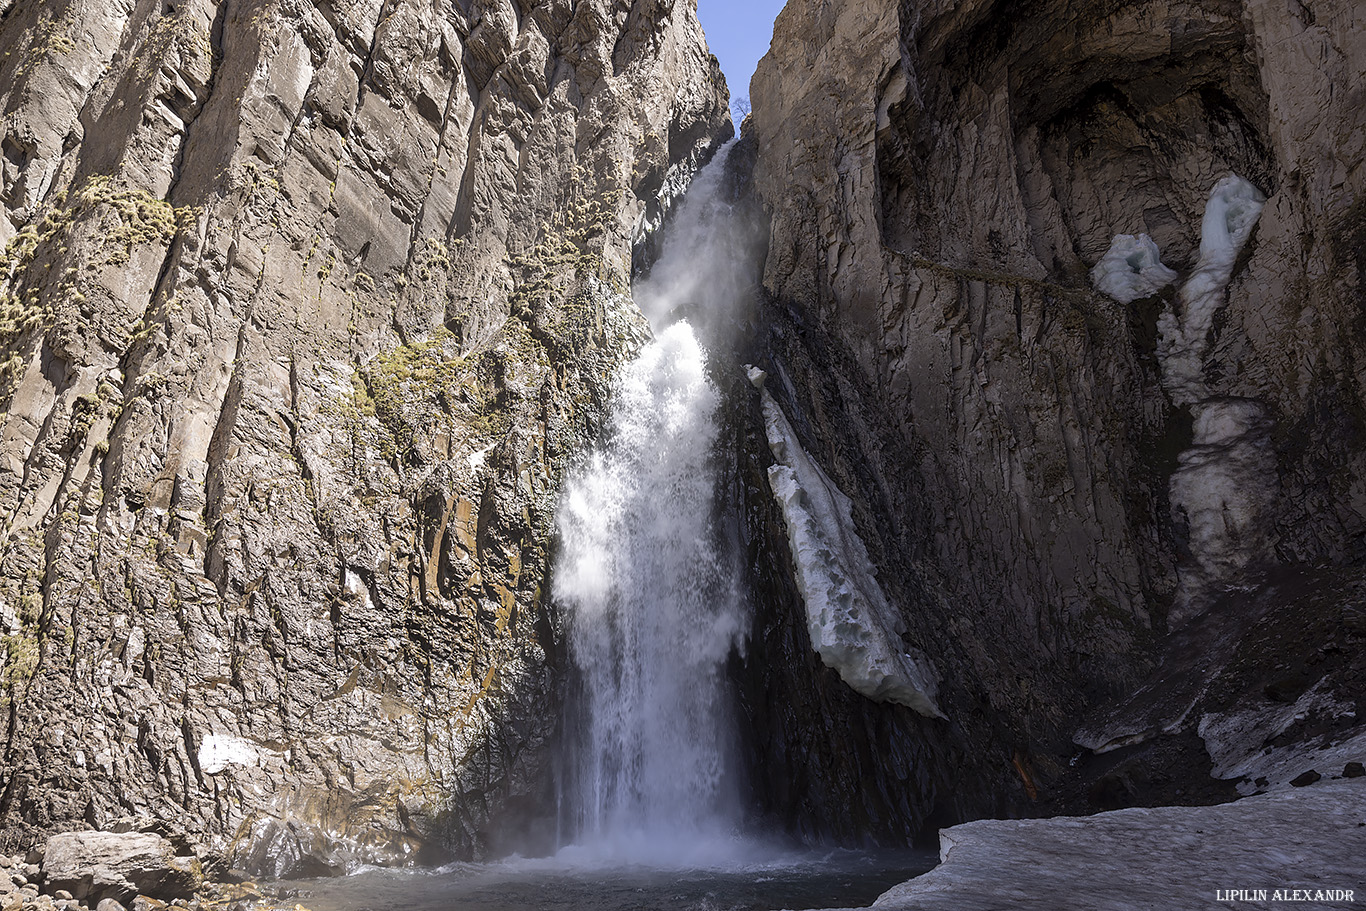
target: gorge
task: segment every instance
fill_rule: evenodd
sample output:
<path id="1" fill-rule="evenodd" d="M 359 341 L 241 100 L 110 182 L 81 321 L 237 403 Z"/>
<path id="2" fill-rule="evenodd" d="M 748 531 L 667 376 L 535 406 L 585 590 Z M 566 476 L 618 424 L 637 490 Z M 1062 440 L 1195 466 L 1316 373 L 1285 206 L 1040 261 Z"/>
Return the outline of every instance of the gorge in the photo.
<path id="1" fill-rule="evenodd" d="M 734 135 L 727 88 L 689 0 L 0 0 L 0 295 L 1 854 L 23 854 L 68 831 L 157 833 L 193 856 L 207 877 L 299 878 L 580 850 L 637 860 L 762 844 L 783 851 L 934 847 L 942 828 L 962 858 L 1052 836 L 1012 820 L 1174 807 L 1094 822 L 1220 819 L 1366 801 L 1348 771 L 1366 758 L 1366 98 L 1366 10 L 1347 0 L 789 2 L 748 92 L 754 110 Z M 969 908 L 952 859 L 925 880 Z M 903 889 L 890 907 L 940 907 Z"/>

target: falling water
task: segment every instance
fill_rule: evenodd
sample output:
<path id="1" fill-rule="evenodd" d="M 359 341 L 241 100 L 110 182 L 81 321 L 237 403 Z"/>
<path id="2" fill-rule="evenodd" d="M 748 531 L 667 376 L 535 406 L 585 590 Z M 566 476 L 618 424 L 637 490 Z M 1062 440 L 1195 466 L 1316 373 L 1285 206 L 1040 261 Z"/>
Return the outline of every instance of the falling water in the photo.
<path id="1" fill-rule="evenodd" d="M 721 191 L 727 148 L 697 177 L 673 222 L 660 260 L 634 294 L 655 329 L 655 338 L 617 378 L 609 437 L 587 466 L 569 480 L 559 516 L 563 553 L 556 570 L 555 597 L 570 613 L 570 647 L 583 688 L 567 795 L 574 842 L 615 856 L 679 860 L 679 853 L 725 842 L 738 827 L 739 802 L 733 786 L 732 730 L 723 665 L 742 639 L 744 606 L 715 530 L 719 391 L 708 376 L 704 339 L 736 296 L 734 257 Z"/>

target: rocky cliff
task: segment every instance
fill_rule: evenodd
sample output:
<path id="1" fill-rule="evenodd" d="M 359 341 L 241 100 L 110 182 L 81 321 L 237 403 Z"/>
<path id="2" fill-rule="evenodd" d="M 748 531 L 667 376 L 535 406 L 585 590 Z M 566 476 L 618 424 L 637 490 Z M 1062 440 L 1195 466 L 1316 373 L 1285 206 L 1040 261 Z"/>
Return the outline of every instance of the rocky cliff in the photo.
<path id="1" fill-rule="evenodd" d="M 230 864 L 256 874 L 324 873 L 353 864 L 477 853 L 544 812 L 546 740 L 555 723 L 558 620 L 544 596 L 550 516 L 562 467 L 599 426 L 608 377 L 645 333 L 628 291 L 633 258 L 692 171 L 729 129 L 726 88 L 687 0 L 175 0 L 69 0 L 41 4 L 0 1 L 0 245 L 0 349 L 0 590 L 4 643 L 0 824 L 11 847 L 54 829 L 169 823 Z"/>
<path id="2" fill-rule="evenodd" d="M 761 479 L 771 457 L 751 438 L 748 491 L 758 580 L 771 597 L 757 610 L 754 647 L 776 671 L 747 689 L 757 764 L 791 771 L 763 793 L 767 808 L 796 831 L 828 831 L 839 807 L 854 807 L 855 822 L 833 824 L 836 836 L 902 838 L 930 823 L 988 813 L 1214 799 L 1285 782 L 1359 737 L 1366 628 L 1360 584 L 1366 553 L 1366 198 L 1366 109 L 1359 87 L 1366 69 L 1366 12 L 1354 3 L 1129 2 L 883 0 L 879 3 L 788 4 L 751 88 L 755 191 L 770 217 L 761 332 L 751 353 L 807 449 L 846 495 L 885 590 L 905 616 L 905 645 L 929 656 L 939 676 L 943 722 L 856 698 L 810 656 L 781 529 Z M 1093 288 L 1091 274 L 1118 235 L 1147 235 L 1175 277 L 1124 302 Z M 1251 184 L 1243 196 L 1266 206 L 1239 224 L 1223 283 L 1203 285 L 1209 250 L 1212 212 L 1211 189 L 1232 172 Z M 1186 345 L 1199 354 L 1181 392 L 1174 383 L 1173 328 L 1194 326 Z M 1209 292 L 1209 323 L 1195 325 L 1195 290 Z"/>

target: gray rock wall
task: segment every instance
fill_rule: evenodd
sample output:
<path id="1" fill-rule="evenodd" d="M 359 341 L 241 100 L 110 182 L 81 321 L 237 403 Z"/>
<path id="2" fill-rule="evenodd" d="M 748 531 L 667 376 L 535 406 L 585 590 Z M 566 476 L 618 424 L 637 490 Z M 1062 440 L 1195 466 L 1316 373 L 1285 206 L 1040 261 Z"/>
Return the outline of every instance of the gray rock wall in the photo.
<path id="1" fill-rule="evenodd" d="M 1169 611 L 1190 558 L 1186 517 L 1169 502 L 1168 482 L 1191 438 L 1191 415 L 1163 393 L 1156 356 L 1157 317 L 1173 298 L 1156 296 L 1125 306 L 1092 291 L 1087 275 L 1118 233 L 1149 233 L 1178 272 L 1195 266 L 1204 200 L 1217 179 L 1236 170 L 1270 197 L 1214 328 L 1206 378 L 1214 395 L 1254 399 L 1275 416 L 1273 490 L 1263 491 L 1266 555 L 1222 588 L 1262 585 L 1269 565 L 1333 565 L 1360 574 L 1363 559 L 1364 345 L 1361 206 L 1366 115 L 1353 90 L 1366 63 L 1361 10 L 1352 3 L 1114 3 L 886 2 L 787 5 L 752 85 L 755 186 L 772 220 L 764 280 L 768 303 L 755 361 L 787 382 L 770 382 L 809 450 L 855 503 L 855 516 L 885 586 L 908 620 L 907 643 L 930 655 L 947 687 L 939 701 L 949 723 L 921 722 L 892 707 L 859 704 L 837 710 L 880 759 L 870 780 L 832 773 L 804 783 L 813 828 L 825 807 L 874 804 L 911 817 L 911 830 L 929 819 L 1080 804 L 1064 790 L 1078 720 L 1129 695 L 1162 658 Z M 849 734 L 768 732 L 770 752 L 836 769 L 850 751 Z M 842 699 L 827 674 L 789 674 L 768 707 Z M 801 643 L 788 610 L 760 611 L 756 642 Z M 766 531 L 767 559 L 790 559 Z M 796 806 L 800 798 L 773 792 L 771 807 Z"/>
<path id="2" fill-rule="evenodd" d="M 598 427 L 609 375 L 645 333 L 628 291 L 632 254 L 677 188 L 729 128 L 726 87 L 687 0 L 454 0 L 68 0 L 0 5 L 0 245 L 0 515 L 0 604 L 5 644 L 0 700 L 3 838 L 18 844 L 47 830 L 104 826 L 120 816 L 161 818 L 252 873 L 327 872 L 351 863 L 479 853 L 547 815 L 544 747 L 554 724 L 559 622 L 544 596 L 550 516 L 562 468 Z"/>

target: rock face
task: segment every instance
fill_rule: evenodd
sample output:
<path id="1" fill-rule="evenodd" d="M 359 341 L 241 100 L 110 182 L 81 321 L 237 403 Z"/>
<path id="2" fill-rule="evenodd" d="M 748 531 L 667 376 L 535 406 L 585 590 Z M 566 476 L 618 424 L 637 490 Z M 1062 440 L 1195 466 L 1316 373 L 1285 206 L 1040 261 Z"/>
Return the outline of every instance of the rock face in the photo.
<path id="1" fill-rule="evenodd" d="M 1167 677 L 1186 680 L 1190 698 L 1127 744 L 1167 734 L 1196 743 L 1202 779 L 1212 766 L 1196 735 L 1202 716 L 1270 711 L 1276 668 L 1293 665 L 1297 698 L 1311 687 L 1334 712 L 1272 736 L 1346 738 L 1361 722 L 1341 706 L 1361 690 L 1359 580 L 1366 557 L 1366 198 L 1366 107 L 1353 89 L 1366 71 L 1366 12 L 1349 1 L 1289 6 L 1260 0 L 1114 3 L 882 1 L 787 5 L 751 87 L 755 190 L 771 217 L 761 334 L 752 353 L 806 449 L 847 497 L 884 589 L 905 617 L 907 646 L 929 655 L 942 682 L 937 703 L 949 721 L 919 719 L 896 707 L 854 701 L 820 668 L 793 669 L 807 644 L 784 576 L 791 559 L 756 480 L 771 461 L 751 442 L 748 523 L 767 601 L 757 609 L 754 647 L 774 673 L 746 690 L 759 764 L 794 771 L 765 801 L 792 829 L 813 830 L 838 806 L 876 818 L 910 815 L 904 829 L 980 813 L 1087 807 L 1087 791 L 1067 790 L 1078 717 L 1119 707 L 1159 663 L 1164 668 L 1127 711 L 1142 716 Z M 1199 340 L 1199 402 L 1164 389 L 1158 318 L 1180 326 L 1212 188 L 1232 172 L 1267 199 Z M 1152 279 L 1122 302 L 1093 288 L 1090 275 L 1119 237 L 1143 255 L 1130 267 Z M 1277 656 L 1265 646 L 1298 610 L 1321 637 L 1291 636 L 1294 654 Z M 1186 657 L 1164 662 L 1168 630 L 1185 622 L 1208 634 L 1183 640 Z M 860 777 L 849 757 L 849 738 L 865 744 L 878 773 Z M 824 709 L 824 730 L 797 730 L 803 714 Z M 1246 621 L 1197 623 L 1213 608 Z M 1296 599 L 1266 614 L 1272 590 Z"/>
<path id="2" fill-rule="evenodd" d="M 730 129 L 725 86 L 687 0 L 584 0 L 262 0 L 258 2 L 75 0 L 58 4 L 0 4 L 0 199 L 0 349 L 0 607 L 4 614 L 2 835 L 12 843 L 133 813 L 175 822 L 237 866 L 259 874 L 341 871 L 350 864 L 476 853 L 545 812 L 544 744 L 554 724 L 559 621 L 543 597 L 550 516 L 562 467 L 598 426 L 608 378 L 645 332 L 627 291 L 633 256 L 689 174 Z"/>

